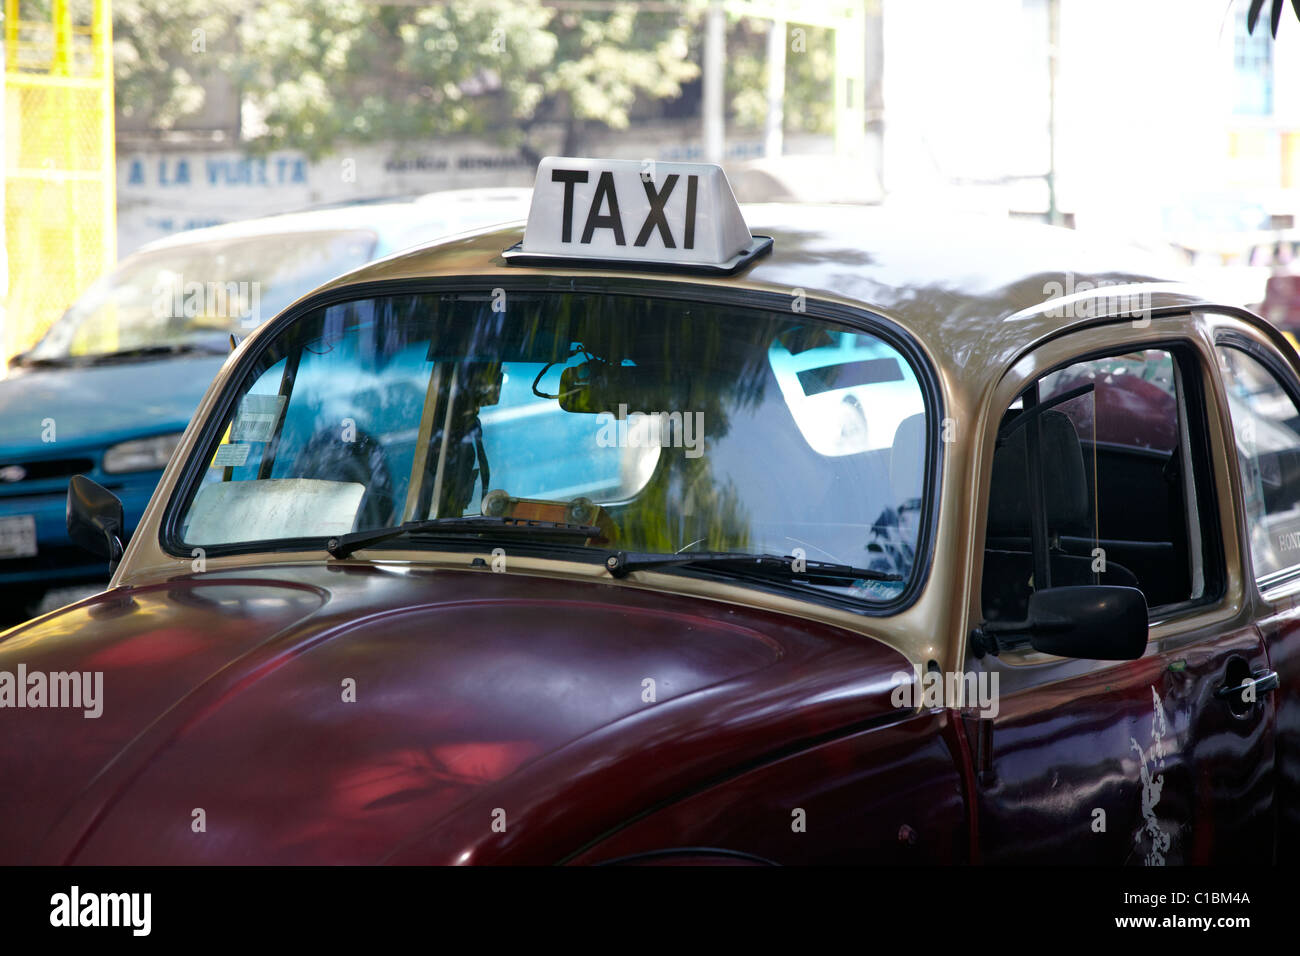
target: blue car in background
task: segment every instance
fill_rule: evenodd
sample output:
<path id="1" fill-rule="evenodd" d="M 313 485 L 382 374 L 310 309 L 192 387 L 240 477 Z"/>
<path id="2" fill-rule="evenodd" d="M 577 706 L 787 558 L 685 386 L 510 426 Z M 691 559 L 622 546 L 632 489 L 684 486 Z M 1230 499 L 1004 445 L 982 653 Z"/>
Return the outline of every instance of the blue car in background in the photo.
<path id="1" fill-rule="evenodd" d="M 64 522 L 69 477 L 84 474 L 114 492 L 123 501 L 127 534 L 133 531 L 171 454 L 209 384 L 230 350 L 230 335 L 241 336 L 323 282 L 374 259 L 406 247 L 481 226 L 527 218 L 530 189 L 476 189 L 436 193 L 406 201 L 362 204 L 281 215 L 197 230 L 154 242 L 124 258 L 116 269 L 92 285 L 32 349 L 11 359 L 8 376 L 0 381 L 0 628 L 29 618 L 50 589 L 107 580 L 106 565 L 69 541 Z"/>

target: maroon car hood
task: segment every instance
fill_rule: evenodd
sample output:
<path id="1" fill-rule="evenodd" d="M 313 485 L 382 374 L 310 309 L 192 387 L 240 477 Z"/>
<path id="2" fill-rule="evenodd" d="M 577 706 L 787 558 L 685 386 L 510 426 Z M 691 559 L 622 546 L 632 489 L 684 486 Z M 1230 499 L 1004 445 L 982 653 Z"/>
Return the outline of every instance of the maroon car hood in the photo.
<path id="1" fill-rule="evenodd" d="M 0 863 L 192 863 L 545 862 L 561 859 L 633 816 L 694 787 L 831 732 L 897 716 L 889 701 L 892 673 L 908 668 L 903 656 L 874 640 L 792 617 L 609 584 L 471 571 L 398 570 L 361 565 L 260 569 L 233 575 L 178 578 L 162 585 L 109 592 L 9 632 L 0 641 L 0 673 L 102 672 L 102 715 L 51 707 L 0 708 Z"/>

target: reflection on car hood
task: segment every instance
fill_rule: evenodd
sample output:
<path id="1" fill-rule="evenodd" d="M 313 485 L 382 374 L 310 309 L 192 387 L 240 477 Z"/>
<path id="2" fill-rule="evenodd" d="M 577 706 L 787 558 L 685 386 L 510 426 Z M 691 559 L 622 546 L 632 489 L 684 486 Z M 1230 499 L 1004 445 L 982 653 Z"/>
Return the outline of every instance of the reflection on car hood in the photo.
<path id="1" fill-rule="evenodd" d="M 890 675 L 907 666 L 902 656 L 874 640 L 792 617 L 612 584 L 467 570 L 397 569 L 358 564 L 270 568 L 179 578 L 160 585 L 106 592 L 0 637 L 0 673 L 102 672 L 102 716 L 88 719 L 81 709 L 0 709 L 5 744 L 0 757 L 0 863 L 309 863 L 554 861 L 658 801 L 836 729 L 892 718 Z"/>
<path id="2" fill-rule="evenodd" d="M 184 429 L 208 386 L 225 359 L 219 356 L 201 355 L 149 361 L 78 367 L 37 367 L 15 371 L 9 378 L 0 379 L 0 450 L 20 446 L 42 446 L 43 421 L 54 419 L 58 444 L 88 442 L 102 437 L 110 441 L 127 434 Z"/>

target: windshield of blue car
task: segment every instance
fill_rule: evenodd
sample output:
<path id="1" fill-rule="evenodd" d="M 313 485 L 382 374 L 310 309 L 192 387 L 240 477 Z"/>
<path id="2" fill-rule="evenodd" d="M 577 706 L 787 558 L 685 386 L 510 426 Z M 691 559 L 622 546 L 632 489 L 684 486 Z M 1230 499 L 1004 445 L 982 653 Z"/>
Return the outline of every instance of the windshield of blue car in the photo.
<path id="1" fill-rule="evenodd" d="M 614 549 L 643 554 L 707 553 L 766 554 L 868 569 L 879 574 L 817 586 L 865 600 L 886 602 L 899 596 L 911 578 L 928 487 L 926 450 L 933 430 L 916 368 L 890 339 L 801 315 L 667 298 L 486 289 L 476 292 L 389 295 L 332 305 L 310 312 L 265 343 L 196 454 L 189 490 L 178 497 L 175 548 L 319 549 L 334 536 L 443 518 L 437 525 L 370 548 L 444 548 L 458 536 L 479 545 L 497 533 L 506 552 L 530 535 L 515 526 L 507 536 L 492 528 L 536 522 L 538 547 L 605 555 Z M 584 540 L 573 528 L 598 528 Z"/>
<path id="2" fill-rule="evenodd" d="M 257 236 L 195 242 L 139 253 L 124 260 L 118 268 L 93 284 L 23 358 L 36 363 L 57 361 L 197 345 L 227 346 L 230 333 L 244 334 L 323 282 L 367 262 L 373 255 L 377 236 L 368 230 L 337 230 Z"/>

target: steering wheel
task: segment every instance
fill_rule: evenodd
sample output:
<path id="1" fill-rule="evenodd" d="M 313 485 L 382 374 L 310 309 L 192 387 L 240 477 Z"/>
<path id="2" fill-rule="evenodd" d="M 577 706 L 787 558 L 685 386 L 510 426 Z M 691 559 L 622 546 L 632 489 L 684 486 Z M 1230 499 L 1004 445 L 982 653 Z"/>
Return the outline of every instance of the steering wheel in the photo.
<path id="1" fill-rule="evenodd" d="M 358 509 L 353 529 L 383 528 L 394 524 L 396 520 L 393 483 L 383 447 L 375 438 L 359 429 L 353 441 L 344 441 L 336 429 L 316 433 L 295 459 L 294 474 L 299 477 L 360 483 L 366 487 Z"/>

